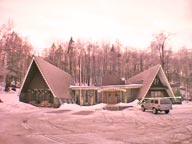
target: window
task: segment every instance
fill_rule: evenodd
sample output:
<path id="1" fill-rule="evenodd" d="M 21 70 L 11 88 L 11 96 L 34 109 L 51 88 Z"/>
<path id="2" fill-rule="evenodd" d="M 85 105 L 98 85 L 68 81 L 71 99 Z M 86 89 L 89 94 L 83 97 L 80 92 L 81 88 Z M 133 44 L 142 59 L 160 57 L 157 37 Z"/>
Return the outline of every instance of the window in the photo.
<path id="1" fill-rule="evenodd" d="M 158 85 L 159 83 L 159 79 L 157 78 L 155 78 L 154 83 L 154 85 Z"/>
<path id="2" fill-rule="evenodd" d="M 149 99 L 144 101 L 147 103 L 150 103 L 151 101 Z"/>
<path id="3" fill-rule="evenodd" d="M 163 97 L 163 93 L 160 91 L 151 91 L 151 97 Z"/>
<path id="4" fill-rule="evenodd" d="M 158 104 L 158 100 L 154 100 L 156 101 L 153 103 Z"/>
<path id="5" fill-rule="evenodd" d="M 168 99 L 161 99 L 160 102 L 162 104 L 171 104 L 171 101 Z"/>

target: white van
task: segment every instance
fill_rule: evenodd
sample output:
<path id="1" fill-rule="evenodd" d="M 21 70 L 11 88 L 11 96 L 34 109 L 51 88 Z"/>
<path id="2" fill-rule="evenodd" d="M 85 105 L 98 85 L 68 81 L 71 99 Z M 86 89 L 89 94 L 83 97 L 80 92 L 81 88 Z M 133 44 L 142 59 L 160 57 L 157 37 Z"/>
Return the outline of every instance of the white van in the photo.
<path id="1" fill-rule="evenodd" d="M 141 105 L 141 109 L 142 111 L 149 110 L 153 110 L 151 111 L 155 114 L 157 114 L 159 110 L 160 112 L 163 111 L 167 114 L 169 113 L 172 108 L 172 101 L 171 103 L 170 99 L 166 98 L 148 98 L 150 99 L 145 99 L 143 103 Z"/>

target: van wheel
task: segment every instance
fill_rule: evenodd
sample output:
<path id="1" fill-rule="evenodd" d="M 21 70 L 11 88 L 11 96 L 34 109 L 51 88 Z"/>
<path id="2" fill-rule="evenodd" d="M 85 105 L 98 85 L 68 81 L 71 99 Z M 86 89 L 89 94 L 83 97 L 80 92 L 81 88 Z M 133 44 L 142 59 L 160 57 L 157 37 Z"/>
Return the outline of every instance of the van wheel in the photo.
<path id="1" fill-rule="evenodd" d="M 153 114 L 157 114 L 158 112 L 156 108 L 151 109 L 153 110 Z"/>
<path id="2" fill-rule="evenodd" d="M 169 112 L 169 110 L 165 110 L 165 113 L 168 114 Z"/>
<path id="3" fill-rule="evenodd" d="M 144 113 L 145 111 L 145 110 L 144 106 L 141 106 L 141 109 Z"/>

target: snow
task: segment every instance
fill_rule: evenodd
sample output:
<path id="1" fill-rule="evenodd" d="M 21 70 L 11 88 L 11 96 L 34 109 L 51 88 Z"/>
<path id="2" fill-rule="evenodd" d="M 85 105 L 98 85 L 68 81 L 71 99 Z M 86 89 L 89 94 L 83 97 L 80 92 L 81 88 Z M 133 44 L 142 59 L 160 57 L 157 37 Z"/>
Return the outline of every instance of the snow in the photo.
<path id="1" fill-rule="evenodd" d="M 107 104 L 102 103 L 90 106 L 82 106 L 75 104 L 68 104 L 64 103 L 66 104 L 62 104 L 59 109 L 66 110 L 72 110 L 76 111 L 87 110 L 93 111 L 98 110 L 103 110 L 103 109 Z M 116 104 L 116 106 L 120 106 L 135 107 L 139 107 L 139 100 L 135 100 L 135 101 L 128 103 L 120 103 Z"/>
<path id="2" fill-rule="evenodd" d="M 139 105 L 139 100 L 135 99 L 137 100 L 132 101 L 134 102 L 126 103 L 120 103 L 116 105 L 123 106 L 128 106 L 132 107 L 130 106 L 134 107 L 138 107 Z"/>
<path id="3" fill-rule="evenodd" d="M 3 102 L 1 103 L 0 108 L 3 107 L 5 109 L 10 111 L 11 112 L 22 112 L 28 110 L 33 110 L 38 108 L 31 105 L 24 103 L 23 103 L 19 101 L 19 97 L 18 94 L 19 90 L 15 91 L 5 92 L 3 90 L 1 91 L 0 92 L 0 98 Z"/>
<path id="4" fill-rule="evenodd" d="M 142 112 L 138 103 L 138 99 L 130 103 L 119 103 L 118 106 L 127 106 L 126 109 L 119 111 L 114 111 L 102 110 L 107 105 L 103 103 L 91 106 L 80 106 L 76 104 L 64 104 L 59 107 L 61 108 L 41 108 L 20 102 L 18 96 L 18 91 L 12 91 L 7 93 L 0 90 L 0 99 L 4 102 L 0 104 L 0 119 L 1 123 L 0 134 L 0 143 L 8 144 L 13 143 L 17 144 L 32 143 L 36 143 L 41 144 L 45 143 L 49 144 L 54 143 L 66 144 L 69 143 L 73 144 L 77 143 L 108 144 L 120 144 L 135 143 L 139 144 L 148 143 L 164 144 L 167 143 L 192 143 L 192 102 L 188 101 L 184 101 L 183 104 L 173 105 L 173 110 L 168 114 L 160 113 L 155 115 L 150 111 Z"/>
<path id="5" fill-rule="evenodd" d="M 103 103 L 90 106 L 82 106 L 75 104 L 68 104 L 64 103 L 66 104 L 62 104 L 59 109 L 68 110 L 80 111 L 83 110 L 88 110 L 92 111 L 97 110 L 102 110 L 104 106 L 105 108 L 106 104 L 103 104 Z"/>

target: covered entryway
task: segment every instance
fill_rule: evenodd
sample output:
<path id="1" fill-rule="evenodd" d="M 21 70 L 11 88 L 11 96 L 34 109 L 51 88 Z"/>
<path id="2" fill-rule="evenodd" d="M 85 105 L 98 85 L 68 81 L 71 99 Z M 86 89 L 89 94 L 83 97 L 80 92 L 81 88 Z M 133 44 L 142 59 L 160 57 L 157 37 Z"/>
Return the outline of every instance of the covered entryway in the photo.
<path id="1" fill-rule="evenodd" d="M 98 99 L 97 90 L 100 88 L 93 86 L 70 86 L 71 90 L 71 94 L 74 96 L 72 96 L 76 103 L 76 104 L 83 105 L 87 105 L 85 106 L 97 104 L 98 103 Z"/>
<path id="2" fill-rule="evenodd" d="M 123 92 L 126 92 L 126 89 L 118 88 L 101 88 L 101 89 L 97 91 L 102 94 L 100 94 L 101 99 L 100 97 L 101 100 L 99 100 L 103 103 L 112 104 L 116 104 L 123 101 Z"/>
<path id="3" fill-rule="evenodd" d="M 116 92 L 111 92 L 108 97 L 108 99 L 107 103 L 111 104 L 115 104 L 118 103 L 118 98 L 119 98 L 118 94 L 114 93 Z"/>

